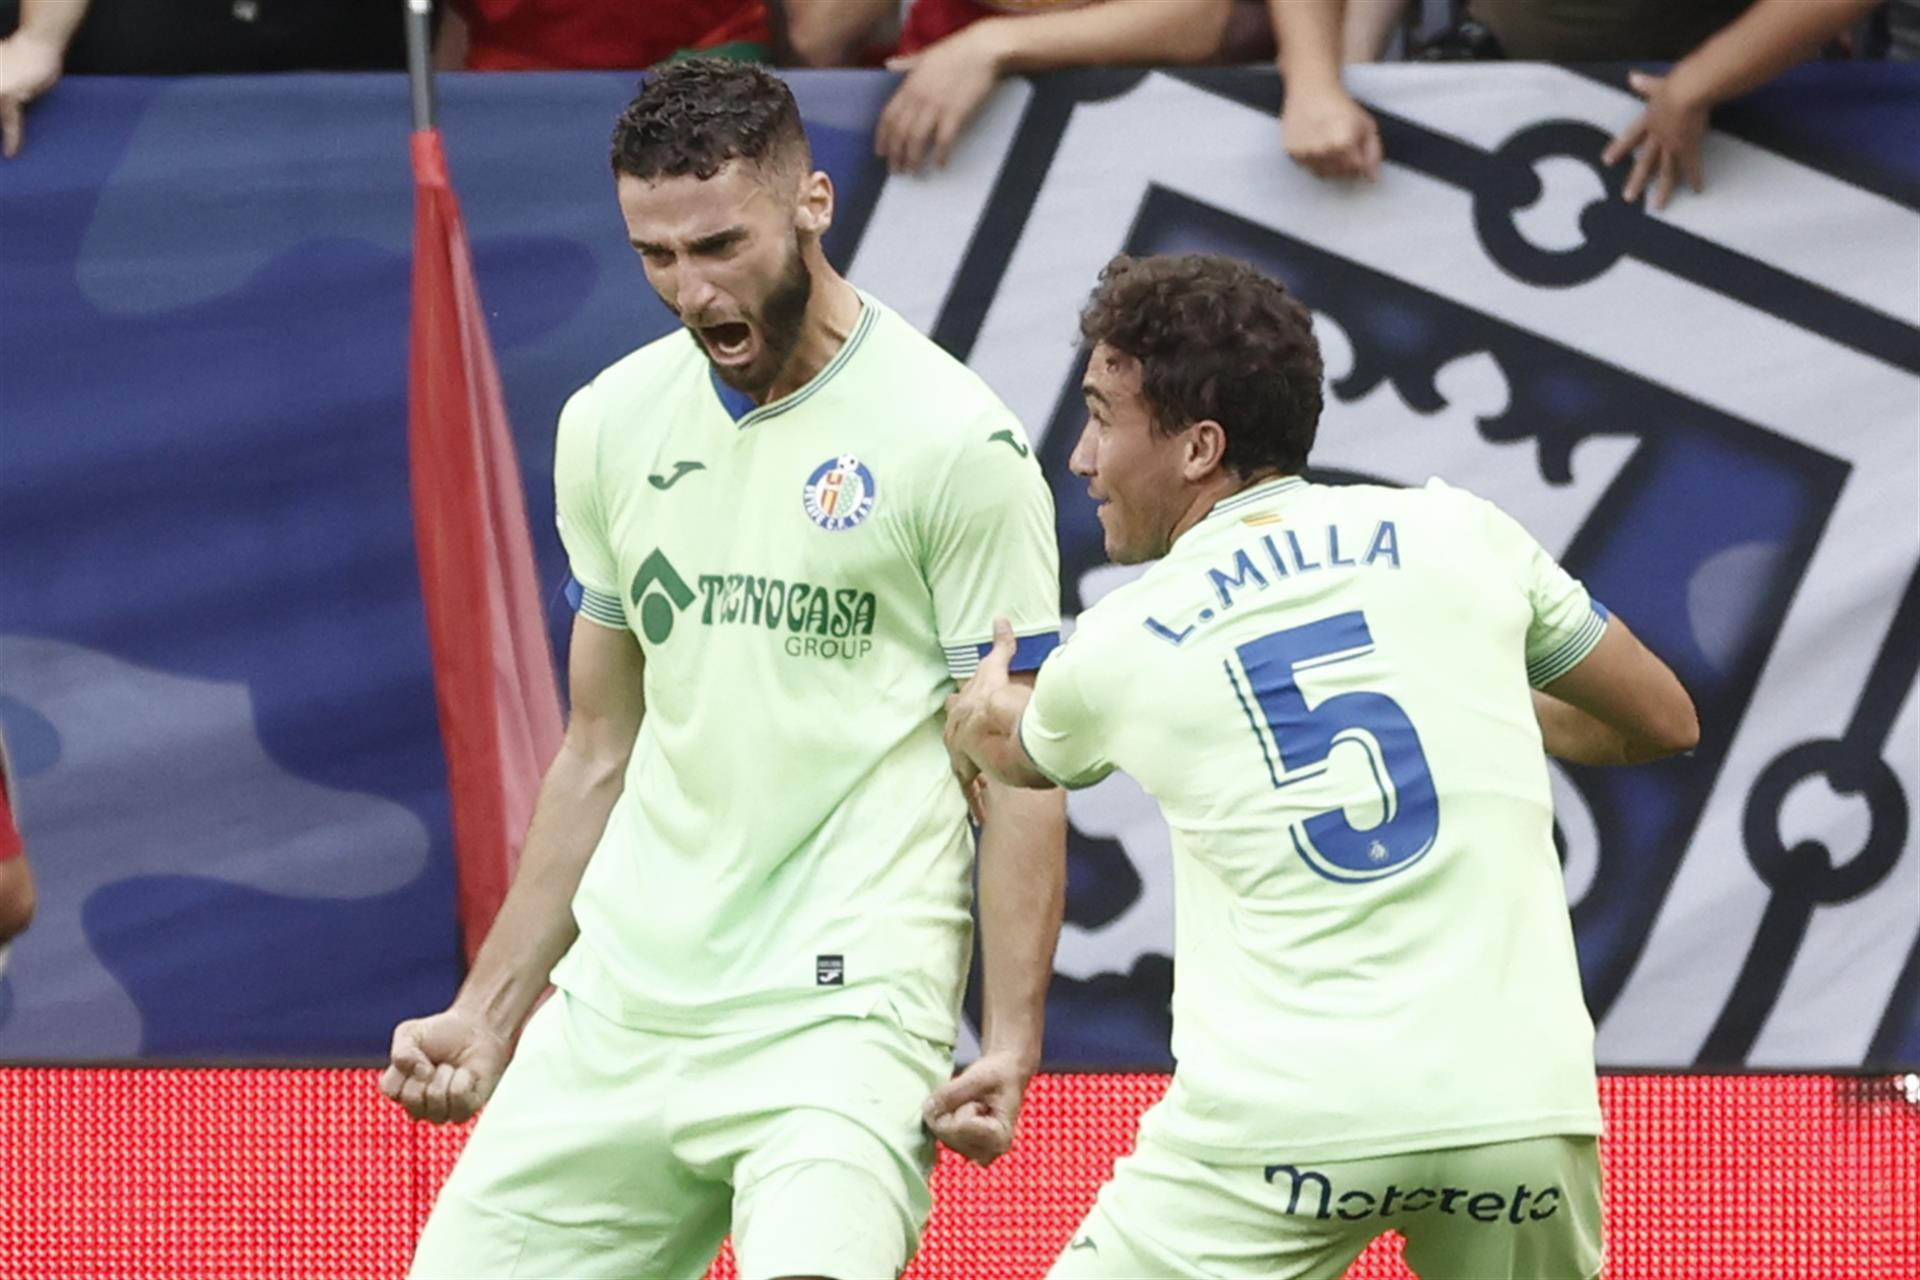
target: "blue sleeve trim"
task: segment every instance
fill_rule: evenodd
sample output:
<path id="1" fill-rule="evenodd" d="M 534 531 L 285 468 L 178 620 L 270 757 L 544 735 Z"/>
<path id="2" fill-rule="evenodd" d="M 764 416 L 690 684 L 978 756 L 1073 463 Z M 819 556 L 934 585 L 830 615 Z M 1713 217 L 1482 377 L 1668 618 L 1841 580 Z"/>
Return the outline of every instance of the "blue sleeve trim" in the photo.
<path id="1" fill-rule="evenodd" d="M 625 629 L 628 624 L 621 602 L 618 597 L 598 592 L 581 584 L 579 590 L 579 602 L 575 609 L 578 614 L 602 625 L 617 629 Z"/>
<path id="2" fill-rule="evenodd" d="M 1016 650 L 1009 669 L 1015 672 L 1037 670 L 1061 642 L 1058 630 L 1017 638 Z M 983 659 L 993 648 L 992 642 L 975 646 L 975 661 Z"/>
<path id="3" fill-rule="evenodd" d="M 1542 689 L 1564 676 L 1586 658 L 1598 644 L 1606 629 L 1611 614 L 1597 602 L 1591 602 L 1592 608 L 1580 629 L 1556 650 L 1529 663 L 1527 673 L 1530 684 L 1537 689 Z"/>
<path id="4" fill-rule="evenodd" d="M 1008 669 L 1013 672 L 1036 671 L 1061 642 L 1059 632 L 1055 630 L 1017 638 L 1015 654 Z M 992 651 L 991 641 L 975 645 L 945 645 L 944 652 L 950 673 L 956 681 L 964 682 L 974 674 L 981 659 Z"/>

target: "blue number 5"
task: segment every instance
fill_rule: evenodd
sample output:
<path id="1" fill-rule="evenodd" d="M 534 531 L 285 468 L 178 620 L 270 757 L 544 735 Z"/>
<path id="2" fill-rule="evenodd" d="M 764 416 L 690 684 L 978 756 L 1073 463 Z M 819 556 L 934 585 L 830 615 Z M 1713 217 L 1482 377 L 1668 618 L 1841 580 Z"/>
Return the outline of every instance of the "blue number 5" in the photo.
<path id="1" fill-rule="evenodd" d="M 1319 874 L 1338 881 L 1370 881 L 1403 870 L 1424 855 L 1437 839 L 1438 803 L 1428 763 L 1415 728 L 1399 703 L 1383 693 L 1367 691 L 1340 692 L 1310 707 L 1296 681 L 1297 671 L 1342 663 L 1371 653 L 1374 642 L 1362 612 L 1353 611 L 1271 634 L 1238 647 L 1236 654 L 1279 759 L 1275 759 L 1230 661 L 1226 668 L 1260 745 L 1276 790 L 1326 774 L 1334 746 L 1351 742 L 1365 750 L 1384 815 L 1378 825 L 1362 830 L 1350 824 L 1344 806 L 1324 810 L 1289 825 L 1296 852 Z"/>

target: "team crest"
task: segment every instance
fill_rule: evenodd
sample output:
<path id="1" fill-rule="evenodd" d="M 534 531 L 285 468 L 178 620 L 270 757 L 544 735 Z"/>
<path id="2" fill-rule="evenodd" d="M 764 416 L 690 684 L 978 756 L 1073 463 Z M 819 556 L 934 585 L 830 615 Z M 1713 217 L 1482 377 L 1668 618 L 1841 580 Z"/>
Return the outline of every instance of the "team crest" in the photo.
<path id="1" fill-rule="evenodd" d="M 821 464 L 810 476 L 803 490 L 803 503 L 807 516 L 819 527 L 834 532 L 850 529 L 862 523 L 874 508 L 877 490 L 872 472 L 853 455 L 841 455 Z"/>

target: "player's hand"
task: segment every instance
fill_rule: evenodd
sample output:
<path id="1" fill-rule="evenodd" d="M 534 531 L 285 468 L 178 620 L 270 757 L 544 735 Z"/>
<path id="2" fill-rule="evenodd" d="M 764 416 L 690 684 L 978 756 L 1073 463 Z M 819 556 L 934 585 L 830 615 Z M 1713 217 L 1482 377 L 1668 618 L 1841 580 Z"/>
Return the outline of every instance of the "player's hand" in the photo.
<path id="1" fill-rule="evenodd" d="M 1000 78 L 997 53 L 990 37 L 991 18 L 956 33 L 915 54 L 888 60 L 887 69 L 905 73 L 905 78 L 883 111 L 876 130 L 875 151 L 895 173 L 919 171 L 930 155 L 938 166 L 945 168 L 957 139 L 989 97 Z"/>
<path id="2" fill-rule="evenodd" d="M 1371 182 L 1378 179 L 1384 152 L 1376 119 L 1341 87 L 1288 93 L 1281 120 L 1284 145 L 1290 157 L 1320 178 L 1361 178 Z"/>
<path id="3" fill-rule="evenodd" d="M 924 1122 L 939 1141 L 983 1168 L 1008 1151 L 1013 1141 L 1017 1121 L 1032 1072 L 1010 1052 L 988 1052 L 935 1092 L 923 1106 Z"/>
<path id="4" fill-rule="evenodd" d="M 970 792 L 981 773 L 980 762 L 988 740 L 994 733 L 993 701 L 1009 684 L 1010 664 L 1017 650 L 1017 640 L 1007 618 L 995 618 L 993 645 L 965 686 L 948 700 L 944 737 L 953 769 L 963 788 Z"/>
<path id="5" fill-rule="evenodd" d="M 0 42 L 0 154 L 9 159 L 17 155 L 23 142 L 24 111 L 27 103 L 47 92 L 60 78 L 63 67 L 63 52 L 59 45 L 32 31 L 20 30 Z"/>
<path id="6" fill-rule="evenodd" d="M 1636 121 L 1611 140 L 1603 154 L 1603 163 L 1611 167 L 1631 155 L 1636 157 L 1623 191 L 1623 199 L 1633 203 L 1653 184 L 1656 188 L 1652 202 L 1654 209 L 1664 211 L 1682 176 L 1695 192 L 1703 191 L 1701 151 L 1712 102 L 1689 91 L 1685 77 L 1677 70 L 1675 74 L 1662 77 L 1635 71 L 1629 74 L 1630 87 L 1648 102 L 1647 108 Z"/>
<path id="7" fill-rule="evenodd" d="M 428 1017 L 401 1022 L 394 1031 L 390 1063 L 380 1080 L 383 1094 L 401 1104 L 412 1117 L 437 1123 L 466 1121 L 479 1111 L 491 1095 L 511 1056 L 511 1045 L 476 1014 L 456 1007 Z"/>

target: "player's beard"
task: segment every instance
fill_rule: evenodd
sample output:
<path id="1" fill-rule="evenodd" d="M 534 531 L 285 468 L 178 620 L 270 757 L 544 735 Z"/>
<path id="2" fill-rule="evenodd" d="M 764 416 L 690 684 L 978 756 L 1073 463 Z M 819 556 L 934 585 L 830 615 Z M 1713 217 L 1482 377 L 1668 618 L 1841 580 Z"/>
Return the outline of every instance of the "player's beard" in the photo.
<path id="1" fill-rule="evenodd" d="M 755 320 L 762 346 L 759 356 L 744 366 L 725 366 L 712 361 L 715 374 L 734 389 L 756 397 L 768 391 L 785 368 L 800 340 L 814 283 L 796 234 L 788 260 L 764 301 Z"/>

